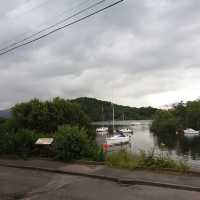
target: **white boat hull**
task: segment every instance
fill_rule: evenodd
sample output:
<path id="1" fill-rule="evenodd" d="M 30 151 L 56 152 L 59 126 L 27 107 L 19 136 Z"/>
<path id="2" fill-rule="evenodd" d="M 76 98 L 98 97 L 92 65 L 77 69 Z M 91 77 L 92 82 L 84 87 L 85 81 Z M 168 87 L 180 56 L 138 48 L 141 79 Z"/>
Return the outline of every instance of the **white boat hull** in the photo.
<path id="1" fill-rule="evenodd" d="M 134 132 L 130 129 L 120 129 L 119 131 L 123 133 L 133 134 L 132 133 Z"/>
<path id="2" fill-rule="evenodd" d="M 106 132 L 97 132 L 97 134 L 103 136 L 108 134 L 108 131 L 104 131 Z"/>
<path id="3" fill-rule="evenodd" d="M 200 135 L 199 131 L 198 131 L 191 129 L 188 129 L 184 130 L 184 136 L 187 137 L 191 137 L 189 138 L 193 137 L 198 136 Z"/>
<path id="4" fill-rule="evenodd" d="M 106 143 L 110 145 L 115 145 L 119 144 L 128 143 L 130 141 L 130 137 L 128 136 L 124 136 L 126 137 L 115 137 L 117 138 L 114 137 L 110 138 L 106 138 Z"/>
<path id="5" fill-rule="evenodd" d="M 98 128 L 97 127 L 96 132 L 100 133 L 98 132 L 108 132 L 108 128 L 107 127 L 103 127 L 102 128 Z"/>

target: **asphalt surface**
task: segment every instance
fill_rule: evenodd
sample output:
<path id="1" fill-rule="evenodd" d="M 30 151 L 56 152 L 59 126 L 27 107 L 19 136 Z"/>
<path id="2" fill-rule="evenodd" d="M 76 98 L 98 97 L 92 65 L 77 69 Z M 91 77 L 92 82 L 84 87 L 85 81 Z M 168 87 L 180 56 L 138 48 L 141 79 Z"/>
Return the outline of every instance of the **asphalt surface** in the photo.
<path id="1" fill-rule="evenodd" d="M 200 200 L 200 193 L 196 192 L 186 191 L 170 189 L 155 187 L 143 186 L 133 185 L 135 186 L 120 185 L 109 181 L 99 180 L 82 177 L 50 173 L 38 171 L 34 171 L 22 169 L 8 168 L 4 167 L 0 167 L 0 200 L 14 200 L 18 199 L 31 200 L 103 200 L 135 200 L 170 200 L 174 199 L 179 200 L 189 200 L 187 199 L 196 200 Z"/>

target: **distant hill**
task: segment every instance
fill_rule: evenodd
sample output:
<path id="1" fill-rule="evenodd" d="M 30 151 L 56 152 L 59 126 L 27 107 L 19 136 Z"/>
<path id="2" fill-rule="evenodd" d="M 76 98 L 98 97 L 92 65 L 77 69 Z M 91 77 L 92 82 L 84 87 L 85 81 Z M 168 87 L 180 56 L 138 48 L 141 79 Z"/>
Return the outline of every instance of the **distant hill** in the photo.
<path id="1" fill-rule="evenodd" d="M 71 101 L 79 104 L 84 112 L 88 115 L 91 121 L 102 121 L 102 119 L 107 120 L 112 120 L 112 106 L 111 102 L 99 100 L 94 98 L 81 97 L 76 99 L 72 100 Z M 139 120 L 152 119 L 154 114 L 158 109 L 151 107 L 140 107 L 140 108 L 125 106 L 114 104 L 115 112 L 115 119 L 120 120 L 124 119 L 123 118 L 123 114 L 125 120 Z M 103 106 L 104 113 L 102 116 L 102 107 Z"/>
<path id="2" fill-rule="evenodd" d="M 112 119 L 112 103 L 107 101 L 97 100 L 99 99 L 84 97 L 83 97 L 71 100 L 71 102 L 79 104 L 82 110 L 87 114 L 91 121 L 102 121 L 103 119 L 107 121 Z M 126 120 L 141 120 L 152 119 L 154 114 L 158 109 L 151 107 L 140 107 L 140 108 L 125 106 L 114 104 L 115 114 L 115 119 L 118 120 L 123 120 L 123 118 Z M 0 117 L 3 118 L 8 118 L 12 115 L 11 114 L 10 110 L 4 110 L 0 111 Z M 103 115 L 102 112 L 102 106 L 103 108 Z"/>
<path id="3" fill-rule="evenodd" d="M 0 117 L 3 118 L 8 118 L 12 115 L 11 114 L 10 110 L 1 110 L 0 113 Z"/>

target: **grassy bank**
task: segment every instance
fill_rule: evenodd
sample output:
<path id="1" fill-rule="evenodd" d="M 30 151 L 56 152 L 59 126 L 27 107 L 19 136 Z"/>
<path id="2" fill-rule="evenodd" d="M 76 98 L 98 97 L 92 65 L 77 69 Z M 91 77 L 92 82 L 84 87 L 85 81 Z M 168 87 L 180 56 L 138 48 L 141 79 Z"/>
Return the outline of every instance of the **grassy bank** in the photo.
<path id="1" fill-rule="evenodd" d="M 187 172 L 189 169 L 189 167 L 185 162 L 181 161 L 176 161 L 172 159 L 167 156 L 162 155 L 164 154 L 155 155 L 154 151 L 146 153 L 143 151 L 137 154 L 130 153 L 124 150 L 108 155 L 105 162 L 107 166 L 123 169 L 133 170 L 137 168 L 149 169 L 158 170 L 171 170 L 181 172 Z"/>

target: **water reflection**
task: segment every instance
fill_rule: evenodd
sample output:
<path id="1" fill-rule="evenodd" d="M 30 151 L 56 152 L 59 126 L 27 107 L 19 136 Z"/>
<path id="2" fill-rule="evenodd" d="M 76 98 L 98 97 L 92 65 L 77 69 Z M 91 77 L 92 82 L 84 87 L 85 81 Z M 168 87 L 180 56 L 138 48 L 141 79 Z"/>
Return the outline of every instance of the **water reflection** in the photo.
<path id="1" fill-rule="evenodd" d="M 192 159 L 195 160 L 200 158 L 200 138 L 198 135 L 197 137 L 189 138 L 183 137 L 179 137 L 177 141 L 177 153 L 181 153 L 182 155 L 186 155 L 191 156 Z"/>
<path id="2" fill-rule="evenodd" d="M 142 150 L 149 151 L 153 149 L 158 152 L 166 152 L 167 154 L 179 159 L 182 158 L 191 162 L 192 163 L 198 163 L 200 166 L 200 138 L 199 136 L 191 138 L 187 138 L 187 137 L 168 134 L 164 134 L 156 135 L 150 132 L 150 127 L 151 121 L 117 121 L 116 125 L 117 124 L 116 128 L 120 129 L 121 128 L 127 128 L 127 127 L 132 129 L 134 133 L 131 139 L 131 143 L 128 145 L 122 147 L 122 146 L 113 147 L 112 151 L 113 150 L 117 150 L 116 151 L 122 148 L 126 148 L 131 150 L 132 151 L 136 152 Z M 101 144 L 105 143 L 105 137 L 107 136 L 97 136 L 97 141 L 100 145 Z M 112 126 L 107 121 L 107 126 L 109 126 L 109 134 L 112 134 Z M 99 124 L 95 126 L 98 128 Z"/>

